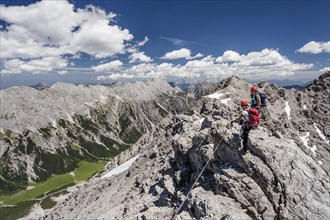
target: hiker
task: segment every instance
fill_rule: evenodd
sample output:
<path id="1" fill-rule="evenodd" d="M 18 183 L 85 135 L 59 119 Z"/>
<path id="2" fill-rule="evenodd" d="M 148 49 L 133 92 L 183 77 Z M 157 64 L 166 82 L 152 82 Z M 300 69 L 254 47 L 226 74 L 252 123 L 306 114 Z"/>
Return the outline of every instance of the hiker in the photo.
<path id="1" fill-rule="evenodd" d="M 251 87 L 251 108 L 256 108 L 258 111 L 259 114 L 261 112 L 262 104 L 260 94 L 259 96 L 257 85 L 256 87 L 255 85 Z"/>
<path id="2" fill-rule="evenodd" d="M 246 152 L 248 149 L 248 137 L 250 130 L 254 128 L 255 124 L 252 123 L 250 119 L 251 117 L 251 111 L 255 112 L 252 114 L 258 114 L 256 109 L 254 109 L 254 111 L 250 108 L 249 107 L 248 103 L 246 100 L 242 100 L 241 103 L 241 107 L 243 111 L 241 113 L 239 117 L 232 121 L 231 120 L 231 125 L 233 125 L 233 123 L 240 123 L 238 124 L 242 125 L 242 130 L 243 146 L 243 150 Z"/>

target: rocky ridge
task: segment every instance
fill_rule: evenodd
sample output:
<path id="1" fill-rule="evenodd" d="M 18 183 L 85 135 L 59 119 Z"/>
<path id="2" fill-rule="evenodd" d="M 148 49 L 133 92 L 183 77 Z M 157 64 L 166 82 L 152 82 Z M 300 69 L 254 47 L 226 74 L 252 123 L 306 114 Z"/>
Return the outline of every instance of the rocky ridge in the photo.
<path id="1" fill-rule="evenodd" d="M 229 123 L 237 109 L 239 103 L 249 92 L 250 85 L 234 76 L 221 82 L 213 93 L 203 97 L 200 110 L 186 114 L 171 115 L 163 120 L 128 150 L 123 152 L 108 164 L 109 171 L 136 155 L 140 155 L 128 170 L 108 178 L 95 178 L 79 187 L 74 187 L 73 192 L 63 199 L 52 210 L 40 210 L 37 205 L 34 210 L 26 219 L 172 219 L 178 211 L 176 219 L 330 219 L 329 160 L 330 156 L 329 143 L 330 133 L 328 129 L 329 119 L 329 88 L 330 76 L 329 71 L 303 91 L 287 90 L 265 82 L 260 83 L 261 91 L 268 95 L 268 116 L 256 130 L 251 131 L 249 145 L 250 151 L 246 153 L 242 151 L 239 135 L 240 126 L 229 127 Z M 207 164 L 206 168 L 181 210 L 178 210 L 202 169 Z"/>

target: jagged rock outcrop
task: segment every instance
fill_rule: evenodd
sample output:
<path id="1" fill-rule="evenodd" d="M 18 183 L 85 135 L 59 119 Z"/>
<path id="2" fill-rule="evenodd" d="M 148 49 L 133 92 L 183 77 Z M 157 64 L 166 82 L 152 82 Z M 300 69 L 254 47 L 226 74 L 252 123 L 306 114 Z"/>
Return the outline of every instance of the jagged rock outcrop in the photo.
<path id="1" fill-rule="evenodd" d="M 249 152 L 242 151 L 239 135 L 240 129 L 239 125 L 229 126 L 230 122 L 240 100 L 249 94 L 250 85 L 234 76 L 220 83 L 218 91 L 203 98 L 203 103 L 200 107 L 200 111 L 187 114 L 170 115 L 164 119 L 148 133 L 142 136 L 139 141 L 128 150 L 123 152 L 108 164 L 107 168 L 111 170 L 133 156 L 140 155 L 127 171 L 105 178 L 97 177 L 77 188 L 51 210 L 40 210 L 37 205 L 34 211 L 25 219 L 170 219 L 176 215 L 176 219 L 329 219 L 330 215 L 329 158 L 330 158 L 328 129 L 320 126 L 329 124 L 326 109 L 317 112 L 314 89 L 318 89 L 318 97 L 326 106 L 330 106 L 328 95 L 329 86 L 325 86 L 329 81 L 329 73 L 321 77 L 304 91 L 286 90 L 265 82 L 259 84 L 261 90 L 269 96 L 268 105 L 269 117 L 255 130 L 250 131 Z M 205 165 L 205 169 L 198 181 L 194 184 Z M 182 209 L 178 209 L 185 200 Z"/>
<path id="2" fill-rule="evenodd" d="M 217 83 L 213 82 L 204 82 L 194 85 L 191 86 L 186 90 L 189 96 L 196 98 L 194 99 L 198 99 L 202 98 L 202 97 L 210 94 L 217 90 Z"/>
<path id="3" fill-rule="evenodd" d="M 193 99 L 188 99 L 182 95 L 182 91 L 163 80 L 151 80 L 143 82 L 110 86 L 89 86 L 58 83 L 49 88 L 38 90 L 28 87 L 14 87 L 0 91 L 1 100 L 7 100 L 1 104 L 0 123 L 0 176 L 1 193 L 9 193 L 27 186 L 27 182 L 44 180 L 53 174 L 57 174 L 72 171 L 80 160 L 95 160 L 104 159 L 115 156 L 135 143 L 142 135 L 150 130 L 160 121 L 171 112 L 181 112 L 192 109 L 195 104 Z"/>

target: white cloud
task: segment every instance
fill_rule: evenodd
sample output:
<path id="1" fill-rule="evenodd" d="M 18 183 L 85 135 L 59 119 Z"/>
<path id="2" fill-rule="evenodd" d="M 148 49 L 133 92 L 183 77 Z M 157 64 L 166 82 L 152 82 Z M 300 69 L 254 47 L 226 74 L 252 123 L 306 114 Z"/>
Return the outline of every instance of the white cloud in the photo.
<path id="1" fill-rule="evenodd" d="M 323 72 L 322 73 L 330 71 L 330 67 L 325 67 L 320 70 L 319 71 L 319 72 Z"/>
<path id="2" fill-rule="evenodd" d="M 187 59 L 190 58 L 191 54 L 191 51 L 189 49 L 183 48 L 179 50 L 175 50 L 167 53 L 160 59 L 178 59 L 183 58 Z"/>
<path id="3" fill-rule="evenodd" d="M 185 58 L 183 59 L 193 59 L 198 58 L 204 56 L 200 53 L 199 53 L 192 57 L 191 55 L 191 51 L 189 49 L 183 48 L 179 50 L 175 50 L 167 53 L 160 59 L 169 59 L 169 60 Z"/>
<path id="4" fill-rule="evenodd" d="M 50 46 L 44 46 L 44 44 L 36 41 L 32 39 L 20 39 L 17 37 L 10 37 L 14 33 L 6 32 L 1 32 L 0 40 L 1 44 L 0 52 L 2 58 L 21 58 L 25 59 L 30 58 L 34 58 L 46 56 L 56 56 L 68 53 L 73 53 L 67 48 L 56 47 Z M 16 35 L 24 34 L 24 32 L 18 34 Z"/>
<path id="5" fill-rule="evenodd" d="M 214 61 L 216 59 L 211 55 L 205 57 L 201 60 L 203 61 L 207 61 L 206 62 L 210 61 Z"/>
<path id="6" fill-rule="evenodd" d="M 163 37 L 159 37 L 159 38 L 167 40 L 171 42 L 172 43 L 174 43 L 172 44 L 178 46 L 187 45 L 191 43 L 191 42 L 184 40 L 175 38 Z"/>
<path id="7" fill-rule="evenodd" d="M 301 48 L 297 50 L 297 52 L 304 53 L 319 54 L 324 52 L 325 53 L 330 53 L 330 41 L 326 42 L 318 42 L 312 41 L 308 43 Z"/>
<path id="8" fill-rule="evenodd" d="M 162 78 L 177 78 L 179 77 L 197 79 L 219 79 L 233 75 L 237 75 L 249 79 L 270 79 L 276 77 L 293 75 L 297 72 L 307 70 L 313 67 L 313 64 L 298 63 L 294 63 L 284 56 L 281 55 L 277 50 L 269 49 L 263 49 L 265 50 L 252 52 L 245 55 L 244 54 L 240 55 L 240 60 L 232 63 L 233 57 L 227 56 L 229 53 L 224 53 L 228 59 L 225 59 L 220 62 L 215 62 L 215 58 L 212 56 L 208 56 L 200 60 L 191 60 L 182 65 L 175 65 L 171 63 L 164 63 L 160 64 L 150 63 L 144 63 L 136 65 L 130 68 L 124 69 L 114 74 L 105 77 L 104 79 L 134 78 L 138 79 L 159 77 Z M 231 54 L 235 54 L 233 51 Z"/>
<path id="9" fill-rule="evenodd" d="M 112 62 L 102 64 L 97 66 L 93 66 L 92 69 L 96 72 L 100 72 L 107 71 L 115 69 L 117 69 L 123 65 L 123 63 L 121 61 L 117 60 L 113 61 L 110 61 Z"/>
<path id="10" fill-rule="evenodd" d="M 136 46 L 139 47 L 144 46 L 149 40 L 149 39 L 146 35 L 144 39 L 144 40 L 140 42 L 138 42 Z"/>
<path id="11" fill-rule="evenodd" d="M 240 61 L 232 65 L 243 66 L 258 66 L 275 65 L 280 63 L 281 62 L 285 62 L 286 65 L 288 63 L 288 59 L 287 59 L 280 54 L 275 50 L 266 48 L 261 51 L 251 52 L 246 55 L 241 56 L 238 60 Z"/>
<path id="12" fill-rule="evenodd" d="M 109 26 L 109 20 L 98 20 L 94 21 L 86 22 L 82 25 L 80 30 L 73 34 L 72 40 L 70 44 L 71 48 L 75 51 L 84 52 L 97 58 L 101 58 L 110 57 L 116 54 L 121 54 L 125 53 L 125 41 L 130 41 L 133 37 L 127 29 L 122 30 L 117 25 Z"/>
<path id="13" fill-rule="evenodd" d="M 246 55 L 242 55 L 239 61 L 234 63 L 230 66 L 233 71 L 240 73 L 240 75 L 248 77 L 261 77 L 265 79 L 276 76 L 285 76 L 294 75 L 295 71 L 306 70 L 313 68 L 313 64 L 304 64 L 294 63 L 284 56 L 281 55 L 277 50 L 271 49 L 266 48 L 261 51 L 251 52 Z"/>
<path id="14" fill-rule="evenodd" d="M 1 45 L 0 49 L 2 65 L 1 74 L 8 74 L 31 73 L 36 74 L 54 71 L 60 74 L 66 74 L 71 70 L 69 66 L 73 69 L 79 69 L 79 61 L 74 59 L 82 59 L 87 54 L 94 58 L 104 58 L 113 57 L 119 54 L 129 53 L 129 63 L 144 62 L 124 69 L 122 62 L 118 60 L 94 66 L 90 68 L 81 68 L 86 72 L 92 70 L 97 72 L 112 71 L 111 74 L 103 77 L 115 79 L 124 78 L 183 77 L 198 78 L 196 77 L 213 78 L 224 77 L 234 74 L 246 77 L 267 77 L 292 75 L 299 71 L 303 71 L 312 68 L 313 64 L 295 63 L 282 55 L 277 50 L 266 49 L 245 54 L 240 54 L 231 50 L 225 51 L 222 56 L 216 58 L 211 55 L 198 60 L 204 55 L 200 53 L 193 55 L 189 49 L 184 48 L 166 53 L 161 59 L 185 59 L 189 61 L 181 65 L 175 65 L 171 63 L 154 64 L 152 58 L 139 51 L 139 47 L 143 46 L 150 40 L 146 36 L 142 42 L 133 43 L 133 36 L 129 31 L 118 26 L 114 20 L 115 14 L 91 5 L 81 8 L 76 8 L 69 1 L 48 1 L 44 0 L 25 6 L 10 6 L 0 5 L 0 19 L 6 23 L 0 30 L 0 37 Z M 312 53 L 330 52 L 330 42 L 316 42 L 312 41 L 297 51 Z M 177 44 L 199 44 L 178 39 L 161 37 Z M 71 67 L 77 65 L 76 68 Z"/>
<path id="15" fill-rule="evenodd" d="M 230 50 L 226 51 L 225 50 L 224 54 L 216 59 L 216 62 L 234 62 L 239 61 L 241 57 L 240 54 L 234 51 Z"/>
<path id="16" fill-rule="evenodd" d="M 165 37 L 159 36 L 159 38 L 166 40 L 170 42 L 174 45 L 178 46 L 182 46 L 191 44 L 200 45 L 206 46 L 207 45 L 197 42 L 189 41 L 181 39 L 175 38 Z"/>
<path id="17" fill-rule="evenodd" d="M 58 71 L 59 75 L 66 75 L 68 72 L 68 70 L 61 70 L 63 71 Z"/>
<path id="18" fill-rule="evenodd" d="M 132 53 L 129 58 L 130 58 L 130 59 L 129 63 L 142 62 L 152 62 L 153 60 L 148 56 L 143 53 L 145 52 L 134 52 L 136 53 Z"/>
<path id="19" fill-rule="evenodd" d="M 191 59 L 200 58 L 204 56 L 202 53 L 199 53 L 194 56 L 189 59 Z"/>
<path id="20" fill-rule="evenodd" d="M 120 73 L 116 74 L 112 74 L 108 76 L 99 76 L 98 75 L 97 80 L 106 80 L 111 79 L 109 80 L 125 79 L 131 79 L 135 77 L 134 75 L 130 75 L 125 73 L 119 74 Z"/>
<path id="21" fill-rule="evenodd" d="M 1 74 L 7 75 L 12 74 L 16 74 L 25 72 L 29 72 L 34 74 L 38 74 L 42 73 L 49 72 L 55 69 L 61 69 L 67 67 L 68 63 L 68 61 L 60 57 L 45 57 L 43 58 L 37 59 L 33 59 L 28 61 L 20 60 L 22 59 L 17 59 L 5 60 L 4 64 L 4 68 L 1 70 Z"/>
<path id="22" fill-rule="evenodd" d="M 80 14 L 73 11 L 73 5 L 68 3 L 67 1 L 42 1 L 26 6 L 11 6 L 7 7 L 3 5 L 0 6 L 1 14 L 0 19 L 12 24 L 7 28 L 11 37 L 15 37 L 15 39 L 25 39 L 30 38 L 38 42 L 53 43 L 57 44 L 70 42 L 71 36 L 71 29 L 82 21 Z M 15 35 L 21 32 L 25 35 Z"/>
<path id="23" fill-rule="evenodd" d="M 129 46 L 134 46 L 129 42 L 134 38 L 127 29 L 123 29 L 114 23 L 113 19 L 116 15 L 112 12 L 108 13 L 100 8 L 90 5 L 82 9 L 76 8 L 67 1 L 49 1 L 46 0 L 25 6 L 10 6 L 0 5 L 1 14 L 0 19 L 7 23 L 6 28 L 0 30 L 1 36 L 0 35 L 1 46 L 0 51 L 2 59 L 9 59 L 8 63 L 14 63 L 10 59 L 22 59 L 26 60 L 30 59 L 35 60 L 50 57 L 57 57 L 71 54 L 73 58 L 79 58 L 80 53 L 85 53 L 97 58 L 103 58 L 125 53 Z M 28 61 L 21 61 L 25 63 Z"/>

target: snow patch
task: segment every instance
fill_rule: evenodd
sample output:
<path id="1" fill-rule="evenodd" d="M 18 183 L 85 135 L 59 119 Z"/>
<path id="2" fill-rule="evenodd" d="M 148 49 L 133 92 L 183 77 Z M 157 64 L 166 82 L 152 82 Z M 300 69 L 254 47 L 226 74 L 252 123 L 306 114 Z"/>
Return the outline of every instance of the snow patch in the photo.
<path id="1" fill-rule="evenodd" d="M 70 175 L 74 177 L 75 175 L 75 173 L 73 171 L 69 173 Z"/>
<path id="2" fill-rule="evenodd" d="M 216 92 L 206 96 L 205 97 L 211 98 L 218 99 L 223 96 L 226 95 L 230 94 L 230 92 L 228 92 L 225 94 L 224 94 L 219 91 Z"/>
<path id="3" fill-rule="evenodd" d="M 205 119 L 203 118 L 201 119 L 200 119 L 194 122 L 194 126 L 195 125 L 201 126 L 203 122 Z"/>
<path id="4" fill-rule="evenodd" d="M 329 140 L 327 140 L 323 133 L 320 131 L 316 124 L 317 123 L 313 123 L 314 126 L 319 136 L 328 144 L 329 144 Z"/>
<path id="5" fill-rule="evenodd" d="M 308 138 L 310 134 L 310 132 L 306 132 L 306 135 L 304 136 L 298 137 L 302 140 L 303 144 L 307 147 L 309 147 L 308 144 L 309 138 Z"/>
<path id="6" fill-rule="evenodd" d="M 291 119 L 290 115 L 291 109 L 289 105 L 289 103 L 287 100 L 285 103 L 285 111 L 288 117 L 288 120 L 292 120 Z"/>
<path id="7" fill-rule="evenodd" d="M 231 98 L 227 98 L 227 99 L 220 100 L 221 103 L 226 104 L 228 103 L 229 100 L 230 102 Z"/>
<path id="8" fill-rule="evenodd" d="M 318 162 L 318 164 L 322 165 L 324 163 L 320 160 L 316 161 Z"/>
<path id="9" fill-rule="evenodd" d="M 305 105 L 303 105 L 303 109 L 306 110 L 307 108 L 307 106 Z"/>
<path id="10" fill-rule="evenodd" d="M 316 145 L 312 145 L 314 146 L 309 149 L 313 152 L 314 156 L 316 156 L 316 149 L 317 151 Z"/>
<path id="11" fill-rule="evenodd" d="M 225 94 L 218 92 L 213 93 L 212 94 L 205 96 L 209 98 L 219 99 L 220 97 L 225 95 Z"/>
<path id="12" fill-rule="evenodd" d="M 140 155 L 140 154 L 134 157 L 117 167 L 113 169 L 112 170 L 101 177 L 102 179 L 105 178 L 112 177 L 110 176 L 115 175 L 125 171 L 129 169 L 129 168 L 133 163 Z"/>
<path id="13" fill-rule="evenodd" d="M 314 156 L 316 156 L 316 152 L 317 148 L 316 145 L 313 145 L 313 147 L 309 147 L 308 143 L 309 139 L 310 132 L 306 132 L 306 135 L 304 136 L 299 137 L 302 141 L 305 146 L 307 147 L 313 152 Z"/>

